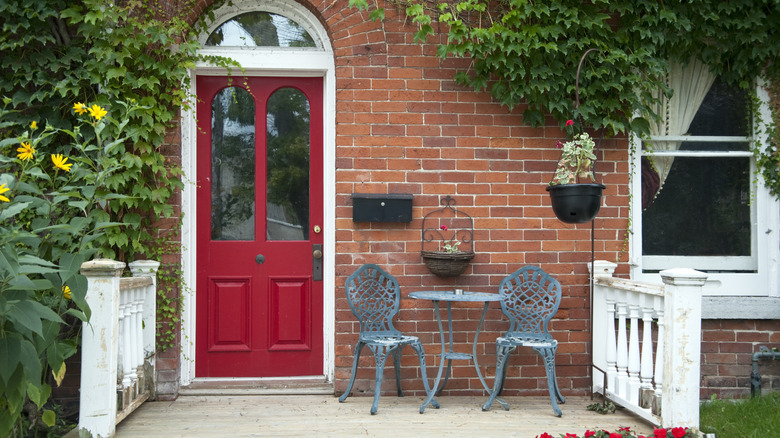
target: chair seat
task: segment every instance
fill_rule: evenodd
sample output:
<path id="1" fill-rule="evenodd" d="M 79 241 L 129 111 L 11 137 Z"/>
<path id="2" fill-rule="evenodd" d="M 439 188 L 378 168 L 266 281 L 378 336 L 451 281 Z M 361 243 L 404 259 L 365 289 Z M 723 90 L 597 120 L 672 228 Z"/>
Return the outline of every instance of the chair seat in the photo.
<path id="1" fill-rule="evenodd" d="M 504 336 L 497 338 L 497 344 L 504 346 L 508 345 L 534 347 L 555 347 L 559 343 L 554 339 L 542 339 L 524 336 Z"/>
<path id="2" fill-rule="evenodd" d="M 419 338 L 416 336 L 404 335 L 397 336 L 385 335 L 364 335 L 360 337 L 360 341 L 370 344 L 393 345 L 397 344 L 398 345 L 413 343 L 419 341 Z"/>

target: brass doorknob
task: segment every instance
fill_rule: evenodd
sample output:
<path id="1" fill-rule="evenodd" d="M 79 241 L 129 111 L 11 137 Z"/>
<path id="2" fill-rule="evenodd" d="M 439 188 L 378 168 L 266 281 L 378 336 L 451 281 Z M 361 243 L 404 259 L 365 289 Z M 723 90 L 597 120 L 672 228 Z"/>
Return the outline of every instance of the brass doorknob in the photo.
<path id="1" fill-rule="evenodd" d="M 323 255 L 321 250 L 318 249 L 313 251 L 313 257 L 316 259 L 318 259 L 322 258 L 322 254 Z"/>

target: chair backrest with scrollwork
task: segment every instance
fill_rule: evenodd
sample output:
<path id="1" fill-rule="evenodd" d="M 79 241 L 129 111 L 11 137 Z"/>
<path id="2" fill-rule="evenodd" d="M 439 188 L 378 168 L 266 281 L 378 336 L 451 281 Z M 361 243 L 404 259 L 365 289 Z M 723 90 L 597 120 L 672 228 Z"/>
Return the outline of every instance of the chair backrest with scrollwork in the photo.
<path id="1" fill-rule="evenodd" d="M 393 327 L 392 320 L 399 310 L 400 302 L 400 288 L 396 279 L 391 275 L 375 264 L 365 264 L 359 268 L 347 278 L 345 287 L 348 300 L 352 312 L 359 321 L 361 336 L 382 335 L 400 335 L 399 331 Z"/>
<path id="2" fill-rule="evenodd" d="M 557 280 L 537 266 L 525 266 L 502 280 L 499 289 L 502 311 L 510 321 L 510 328 L 508 332 L 518 336 L 524 336 L 530 339 L 548 339 L 552 337 L 548 331 L 548 323 L 557 312 L 562 298 L 562 289 L 560 284 Z"/>

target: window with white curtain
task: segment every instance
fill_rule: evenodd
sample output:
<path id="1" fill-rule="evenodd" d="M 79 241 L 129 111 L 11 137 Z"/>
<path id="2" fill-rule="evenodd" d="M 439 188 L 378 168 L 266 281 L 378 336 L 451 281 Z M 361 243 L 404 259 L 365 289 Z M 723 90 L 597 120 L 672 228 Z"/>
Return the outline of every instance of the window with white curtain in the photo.
<path id="1" fill-rule="evenodd" d="M 666 269 L 685 267 L 707 272 L 710 278 L 704 294 L 767 296 L 777 295 L 778 201 L 771 197 L 757 175 L 751 147 L 755 117 L 749 113 L 749 96 L 745 91 L 728 86 L 711 75 L 704 65 L 695 61 L 685 65 L 674 64 L 667 80 L 674 93 L 671 99 L 664 98 L 656 109 L 662 116 L 661 121 L 651 124 L 651 137 L 634 144 L 632 183 L 632 278 L 639 280 L 651 281 L 658 278 L 657 272 Z M 759 88 L 759 95 L 765 97 L 765 92 Z"/>

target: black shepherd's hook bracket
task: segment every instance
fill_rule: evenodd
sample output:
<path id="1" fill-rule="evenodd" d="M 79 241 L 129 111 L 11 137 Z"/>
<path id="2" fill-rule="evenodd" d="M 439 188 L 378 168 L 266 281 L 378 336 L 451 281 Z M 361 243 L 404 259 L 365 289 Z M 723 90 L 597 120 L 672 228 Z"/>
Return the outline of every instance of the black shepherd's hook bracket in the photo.
<path id="1" fill-rule="evenodd" d="M 579 95 L 579 79 L 581 68 L 586 56 L 591 52 L 596 51 L 600 51 L 595 48 L 591 48 L 584 53 L 581 58 L 579 62 L 575 79 L 575 110 L 578 110 L 580 104 Z"/>
<path id="2" fill-rule="evenodd" d="M 579 62 L 575 79 L 575 105 L 574 107 L 575 111 L 578 111 L 580 103 L 579 94 L 579 80 L 581 68 L 584 61 L 587 55 L 592 52 L 601 50 L 595 48 L 591 48 L 584 52 Z M 603 139 L 603 129 L 602 131 L 602 136 L 600 136 L 597 144 L 594 153 L 597 157 L 600 149 L 601 142 Z M 578 112 L 577 117 L 582 128 L 583 122 L 582 117 Z M 593 170 L 594 180 L 596 176 L 595 159 L 593 165 Z"/>

